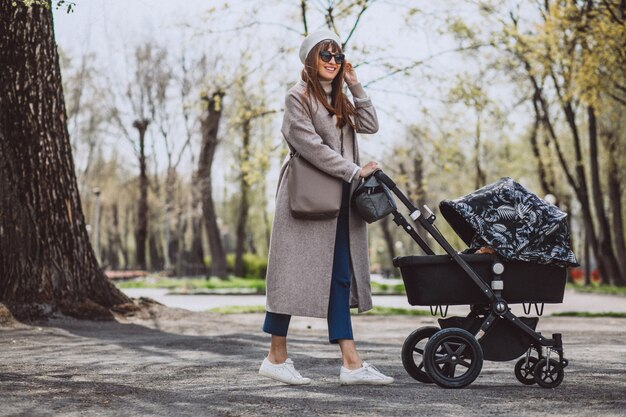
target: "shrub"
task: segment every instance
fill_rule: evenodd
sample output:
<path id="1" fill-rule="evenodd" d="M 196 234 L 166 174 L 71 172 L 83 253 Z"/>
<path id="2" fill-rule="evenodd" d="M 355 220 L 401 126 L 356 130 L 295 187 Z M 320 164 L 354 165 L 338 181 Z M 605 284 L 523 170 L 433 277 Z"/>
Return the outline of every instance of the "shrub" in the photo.
<path id="1" fill-rule="evenodd" d="M 250 278 L 265 279 L 266 274 L 267 270 L 267 258 L 257 255 L 250 253 L 246 253 L 243 255 L 244 271 L 244 278 Z M 235 259 L 235 254 L 227 254 L 227 268 L 230 273 L 234 273 Z"/>

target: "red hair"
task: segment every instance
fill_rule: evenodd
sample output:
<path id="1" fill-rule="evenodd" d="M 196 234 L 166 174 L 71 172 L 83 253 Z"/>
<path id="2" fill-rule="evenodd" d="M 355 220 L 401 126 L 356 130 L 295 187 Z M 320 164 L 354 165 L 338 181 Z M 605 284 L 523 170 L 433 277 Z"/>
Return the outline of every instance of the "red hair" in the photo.
<path id="1" fill-rule="evenodd" d="M 328 111 L 330 115 L 335 115 L 337 119 L 337 127 L 342 128 L 348 123 L 352 128 L 356 127 L 353 121 L 356 111 L 354 106 L 343 92 L 344 72 L 345 61 L 339 66 L 339 71 L 332 81 L 331 101 L 329 104 L 326 96 L 326 92 L 322 88 L 318 74 L 319 51 L 331 49 L 332 54 L 341 52 L 341 48 L 334 40 L 326 40 L 315 45 L 306 58 L 305 65 L 301 75 L 303 80 L 307 85 L 307 92 L 317 99 Z"/>

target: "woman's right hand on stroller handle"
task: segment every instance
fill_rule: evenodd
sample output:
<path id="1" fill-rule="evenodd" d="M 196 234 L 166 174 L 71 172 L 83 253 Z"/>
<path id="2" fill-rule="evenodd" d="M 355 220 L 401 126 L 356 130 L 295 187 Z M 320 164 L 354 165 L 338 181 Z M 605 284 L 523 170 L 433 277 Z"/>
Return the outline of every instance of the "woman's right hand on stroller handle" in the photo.
<path id="1" fill-rule="evenodd" d="M 359 177 L 361 178 L 365 178 L 371 175 L 377 170 L 380 170 L 380 167 L 377 161 L 371 161 L 364 165 L 359 172 Z"/>

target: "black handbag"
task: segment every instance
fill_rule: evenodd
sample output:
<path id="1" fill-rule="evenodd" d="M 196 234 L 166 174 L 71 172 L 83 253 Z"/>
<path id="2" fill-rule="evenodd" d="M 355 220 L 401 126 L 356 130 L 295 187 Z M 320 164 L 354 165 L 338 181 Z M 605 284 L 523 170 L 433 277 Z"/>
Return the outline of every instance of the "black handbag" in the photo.
<path id="1" fill-rule="evenodd" d="M 383 218 L 398 209 L 390 190 L 373 175 L 369 175 L 355 190 L 352 199 L 353 204 L 362 218 L 368 223 L 372 223 Z"/>

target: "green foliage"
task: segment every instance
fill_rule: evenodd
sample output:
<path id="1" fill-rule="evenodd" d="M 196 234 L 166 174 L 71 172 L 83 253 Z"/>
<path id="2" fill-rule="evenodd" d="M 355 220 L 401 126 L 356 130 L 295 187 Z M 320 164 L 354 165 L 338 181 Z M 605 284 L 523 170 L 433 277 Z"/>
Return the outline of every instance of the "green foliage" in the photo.
<path id="1" fill-rule="evenodd" d="M 244 268 L 244 278 L 251 278 L 264 279 L 266 275 L 267 269 L 267 258 L 265 257 L 249 253 L 245 253 L 243 256 Z M 227 263 L 227 267 L 228 271 L 233 272 L 235 264 L 235 254 L 229 254 L 226 259 Z"/>
<path id="2" fill-rule="evenodd" d="M 208 279 L 200 278 L 164 278 L 152 279 L 152 278 L 137 280 L 116 282 L 117 288 L 164 288 L 172 290 L 176 290 L 176 292 L 198 292 L 201 290 L 223 290 L 227 289 L 238 290 L 254 290 L 255 293 L 261 294 L 265 294 L 265 281 L 262 279 L 240 278 L 231 276 L 226 279 L 221 279 L 217 277 L 212 277 Z"/>
<path id="3" fill-rule="evenodd" d="M 265 306 L 227 306 L 225 307 L 218 307 L 207 310 L 207 311 L 212 313 L 227 314 L 238 314 L 261 313 L 265 313 Z"/>
<path id="4" fill-rule="evenodd" d="M 430 316 L 430 311 L 387 307 L 374 307 L 373 309 L 363 314 L 365 315 L 386 316 L 396 315 L 413 316 Z M 264 306 L 229 306 L 225 307 L 218 307 L 207 310 L 209 312 L 223 314 L 235 314 L 258 313 L 263 313 L 266 311 Z M 352 309 L 351 314 L 357 314 L 356 309 Z"/>
<path id="5" fill-rule="evenodd" d="M 225 279 L 214 277 L 208 279 L 200 278 L 145 278 L 134 280 L 115 282 L 119 288 L 163 288 L 180 291 L 188 290 L 189 291 L 221 289 L 244 289 L 253 290 L 260 294 L 265 293 L 265 282 L 264 278 L 257 278 L 249 277 L 243 278 L 231 276 Z M 405 289 L 403 284 L 388 284 L 371 282 L 372 294 L 397 295 L 401 295 L 405 294 Z M 251 270 L 264 270 L 266 262 L 262 262 L 259 257 L 255 257 L 254 261 L 250 261 L 250 257 L 248 257 L 249 264 L 252 265 Z"/>
<path id="6" fill-rule="evenodd" d="M 408 309 L 404 308 L 386 307 L 374 307 L 374 308 L 364 313 L 365 315 L 388 316 L 393 315 L 416 316 L 431 316 L 431 312 L 424 310 Z M 353 312 L 357 311 L 353 309 Z"/>
<path id="7" fill-rule="evenodd" d="M 568 312 L 561 312 L 552 314 L 552 316 L 563 317 L 572 317 L 593 318 L 607 317 L 614 318 L 626 318 L 626 312 L 589 312 L 572 311 Z"/>
<path id="8" fill-rule="evenodd" d="M 579 292 L 590 293 L 606 294 L 617 295 L 626 295 L 626 287 L 622 286 L 618 286 L 602 284 L 592 284 L 591 286 L 587 286 L 568 283 L 568 287 L 573 289 Z"/>
<path id="9" fill-rule="evenodd" d="M 371 282 L 371 289 L 373 294 L 387 294 L 402 295 L 406 293 L 405 288 L 403 284 L 388 284 L 375 282 Z"/>

